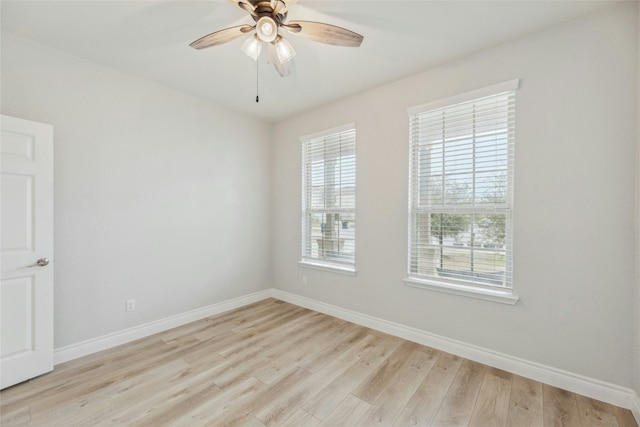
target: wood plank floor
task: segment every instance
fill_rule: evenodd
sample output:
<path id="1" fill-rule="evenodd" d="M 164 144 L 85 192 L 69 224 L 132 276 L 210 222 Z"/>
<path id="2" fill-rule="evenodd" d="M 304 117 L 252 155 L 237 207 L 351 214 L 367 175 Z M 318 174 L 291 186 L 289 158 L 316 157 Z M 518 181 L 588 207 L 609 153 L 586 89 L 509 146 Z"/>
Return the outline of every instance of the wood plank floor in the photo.
<path id="1" fill-rule="evenodd" d="M 276 300 L 269 299 L 57 366 L 53 372 L 0 392 L 0 425 L 5 426 L 99 426 L 103 425 L 158 426 L 332 426 L 638 426 L 629 411 L 303 308 Z"/>

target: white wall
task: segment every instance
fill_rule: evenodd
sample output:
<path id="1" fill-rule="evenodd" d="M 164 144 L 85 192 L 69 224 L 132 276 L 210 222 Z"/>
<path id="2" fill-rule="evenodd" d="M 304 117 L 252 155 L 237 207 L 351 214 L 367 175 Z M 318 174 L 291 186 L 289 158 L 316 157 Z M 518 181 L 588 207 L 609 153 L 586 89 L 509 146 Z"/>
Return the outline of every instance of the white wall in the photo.
<path id="1" fill-rule="evenodd" d="M 637 82 L 636 115 L 637 124 L 636 145 L 637 154 L 636 173 L 636 228 L 636 300 L 634 324 L 635 328 L 634 342 L 635 346 L 634 361 L 635 392 L 637 396 L 636 405 L 639 405 L 635 411 L 640 411 L 640 8 L 638 8 L 638 16 L 636 37 L 637 47 Z"/>
<path id="2" fill-rule="evenodd" d="M 278 123 L 273 128 L 160 86 L 32 43 L 2 35 L 1 113 L 52 124 L 55 130 L 56 348 L 261 290 L 269 286 L 525 359 L 624 386 L 640 388 L 640 255 L 634 258 L 634 243 L 640 247 L 640 230 L 633 234 L 635 188 L 635 158 L 640 165 L 640 107 L 635 108 L 640 81 L 636 25 L 640 28 L 638 6 L 630 4 L 490 50 Z M 408 123 L 406 108 L 516 77 L 522 79 L 517 99 L 515 290 L 522 300 L 514 307 L 407 287 L 401 282 L 406 273 Z M 355 121 L 358 132 L 358 276 L 350 277 L 299 267 L 300 159 L 299 136 Z M 137 311 L 124 313 L 124 300 L 136 297 Z M 302 275 L 308 276 L 310 286 L 301 286 Z"/>
<path id="3" fill-rule="evenodd" d="M 269 127 L 199 100 L 134 77 L 53 50 L 4 35 L 2 39 L 2 114 L 48 123 L 54 126 L 55 180 L 55 348 L 60 347 L 258 291 L 267 287 L 270 273 L 268 232 L 270 203 Z M 125 299 L 136 298 L 137 311 L 125 314 Z"/>
<path id="4" fill-rule="evenodd" d="M 636 137 L 635 93 L 636 81 L 636 5 L 631 3 L 612 10 L 587 17 L 303 114 L 278 123 L 274 130 L 274 235 L 275 241 L 273 283 L 279 289 L 524 359 L 627 387 L 632 387 L 634 299 L 634 217 Z M 406 108 L 514 78 L 521 78 L 521 89 L 517 92 L 514 291 L 522 298 L 516 307 L 408 287 L 401 281 L 406 276 L 408 128 Z M 300 136 L 350 122 L 357 123 L 357 277 L 352 277 L 300 267 Z M 309 286 L 301 285 L 301 276 L 308 276 Z"/>

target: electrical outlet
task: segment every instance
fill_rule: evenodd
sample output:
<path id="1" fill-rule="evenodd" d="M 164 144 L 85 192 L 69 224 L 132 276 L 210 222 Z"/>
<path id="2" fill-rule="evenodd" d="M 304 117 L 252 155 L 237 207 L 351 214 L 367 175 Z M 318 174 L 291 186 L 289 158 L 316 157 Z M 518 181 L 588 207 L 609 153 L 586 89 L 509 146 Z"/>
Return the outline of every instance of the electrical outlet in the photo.
<path id="1" fill-rule="evenodd" d="M 126 312 L 135 311 L 136 307 L 135 306 L 135 299 L 128 299 L 126 302 Z"/>
<path id="2" fill-rule="evenodd" d="M 308 281 L 307 276 L 302 276 L 302 284 L 304 285 L 308 285 Z"/>

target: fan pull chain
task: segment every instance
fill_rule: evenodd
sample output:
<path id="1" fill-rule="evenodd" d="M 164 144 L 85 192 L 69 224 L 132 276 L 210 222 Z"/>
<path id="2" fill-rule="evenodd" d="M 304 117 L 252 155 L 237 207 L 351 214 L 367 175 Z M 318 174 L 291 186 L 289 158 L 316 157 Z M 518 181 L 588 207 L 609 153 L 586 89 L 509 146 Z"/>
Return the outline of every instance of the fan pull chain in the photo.
<path id="1" fill-rule="evenodd" d="M 259 103 L 259 57 L 256 61 L 256 103 Z"/>

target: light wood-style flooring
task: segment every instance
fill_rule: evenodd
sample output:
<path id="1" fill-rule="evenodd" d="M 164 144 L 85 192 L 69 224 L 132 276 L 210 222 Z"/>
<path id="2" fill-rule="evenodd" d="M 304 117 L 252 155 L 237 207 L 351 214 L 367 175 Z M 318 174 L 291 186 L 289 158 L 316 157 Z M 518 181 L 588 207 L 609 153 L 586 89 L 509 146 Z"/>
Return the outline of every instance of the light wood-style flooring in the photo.
<path id="1" fill-rule="evenodd" d="M 53 372 L 0 392 L 1 426 L 98 426 L 103 425 L 152 426 L 288 426 L 295 427 L 320 426 L 637 426 L 630 411 L 575 394 L 278 300 L 269 299 L 57 366 Z"/>

